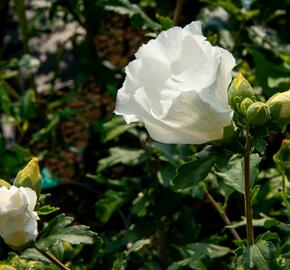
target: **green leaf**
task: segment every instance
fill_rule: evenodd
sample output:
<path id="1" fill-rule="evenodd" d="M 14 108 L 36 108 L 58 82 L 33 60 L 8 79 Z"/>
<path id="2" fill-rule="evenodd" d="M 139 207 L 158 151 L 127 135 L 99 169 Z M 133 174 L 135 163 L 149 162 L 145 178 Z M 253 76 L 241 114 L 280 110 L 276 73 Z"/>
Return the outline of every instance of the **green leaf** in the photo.
<path id="1" fill-rule="evenodd" d="M 102 138 L 103 143 L 105 143 L 116 138 L 125 132 L 137 126 L 137 124 L 126 124 L 126 123 L 123 118 L 124 117 L 114 117 L 113 119 L 103 124 L 101 132 Z"/>
<path id="2" fill-rule="evenodd" d="M 158 171 L 157 175 L 159 183 L 165 187 L 169 187 L 171 183 L 171 181 L 174 177 L 176 175 L 175 168 L 175 167 L 168 163 L 167 163 Z"/>
<path id="3" fill-rule="evenodd" d="M 146 245 L 150 244 L 151 243 L 150 239 L 142 239 L 132 244 L 130 248 L 126 251 L 122 252 L 119 256 L 114 262 L 112 270 L 118 270 L 122 269 L 122 266 L 126 263 L 129 256 L 132 252 L 136 252 L 138 251 Z"/>
<path id="4" fill-rule="evenodd" d="M 150 204 L 150 200 L 149 200 L 147 192 L 145 194 L 142 192 L 140 192 L 136 198 L 135 198 L 133 202 L 132 213 L 136 214 L 137 216 L 142 217 L 146 215 L 147 213 L 147 209 Z"/>
<path id="5" fill-rule="evenodd" d="M 279 269 L 279 268 L 276 261 L 276 257 L 275 255 L 276 249 L 272 242 L 267 241 L 263 240 L 259 240 L 258 242 L 252 245 L 248 248 L 246 249 L 245 254 L 245 263 L 247 267 L 251 268 L 255 267 L 256 270 L 268 270 Z"/>
<path id="6" fill-rule="evenodd" d="M 112 190 L 108 190 L 96 204 L 96 211 L 95 209 L 96 217 L 103 223 L 104 223 L 108 222 L 111 217 L 120 207 L 122 205 L 127 201 L 127 197 L 125 193 L 123 192 L 117 192 Z"/>
<path id="7" fill-rule="evenodd" d="M 163 16 L 159 14 L 157 14 L 156 17 L 164 30 L 166 30 L 172 27 L 173 27 L 173 22 L 171 18 L 167 16 Z"/>
<path id="8" fill-rule="evenodd" d="M 32 142 L 34 142 L 42 140 L 50 136 L 52 137 L 56 137 L 56 130 L 58 125 L 60 121 L 60 117 L 58 114 L 54 114 L 56 115 L 53 115 L 49 122 L 47 126 L 39 130 L 35 133 L 33 134 L 32 138 Z"/>
<path id="9" fill-rule="evenodd" d="M 0 80 L 0 107 L 3 111 L 5 113 L 8 115 L 11 115 L 12 108 L 12 104 L 9 96 L 8 93 L 7 83 L 4 81 Z"/>
<path id="10" fill-rule="evenodd" d="M 208 257 L 205 259 L 211 258 L 209 259 L 219 258 L 224 256 L 231 252 L 231 250 L 230 249 L 226 247 L 213 244 L 201 243 L 193 243 L 195 244 L 191 244 L 184 246 L 186 247 L 180 247 L 180 250 L 182 254 L 185 259 L 179 261 L 172 264 L 167 270 L 171 270 L 184 269 L 185 266 L 189 266 L 192 269 L 204 270 L 208 269 L 202 262 L 202 258 Z"/>
<path id="11" fill-rule="evenodd" d="M 141 239 L 143 240 L 139 240 L 131 245 L 131 247 L 126 251 L 124 252 L 126 252 L 126 256 L 129 256 L 132 252 L 136 252 L 138 251 L 146 245 L 150 244 L 151 242 L 151 240 L 149 239 Z"/>
<path id="12" fill-rule="evenodd" d="M 286 69 L 282 64 L 276 63 L 274 61 L 267 58 L 266 55 L 256 48 L 252 47 L 253 48 L 248 48 L 249 53 L 253 56 L 256 68 L 256 80 L 258 84 L 259 85 L 260 85 L 267 96 L 271 96 L 277 92 L 280 91 L 285 91 L 285 89 L 289 88 L 290 84 L 287 85 L 283 84 L 281 89 L 280 85 L 274 88 L 270 80 L 270 85 L 269 82 L 269 77 L 273 80 L 277 79 L 275 78 L 288 77 L 289 75 L 289 70 Z"/>
<path id="13" fill-rule="evenodd" d="M 217 175 L 222 178 L 225 184 L 239 192 L 243 194 L 244 194 L 244 190 L 243 171 L 243 160 L 241 159 L 235 159 L 230 162 L 226 168 L 226 171 L 222 172 L 216 172 Z M 250 158 L 250 177 L 251 187 L 255 182 L 256 178 L 258 174 L 258 167 L 261 160 L 261 159 L 258 154 L 252 154 Z"/>
<path id="14" fill-rule="evenodd" d="M 110 5 L 106 5 L 105 8 L 106 10 L 113 11 L 120 14 L 124 15 L 128 15 L 132 20 L 133 24 L 138 27 L 141 27 L 146 29 L 159 30 L 161 29 L 161 25 L 153 21 L 138 5 L 134 4 L 133 4 L 128 0 L 117 0 L 115 4 Z M 137 16 L 138 20 L 136 21 Z"/>
<path id="15" fill-rule="evenodd" d="M 21 119 L 27 120 L 31 120 L 36 114 L 37 105 L 36 101 L 35 90 L 34 92 L 31 88 L 29 91 L 28 89 L 22 97 L 21 96 L 20 103 L 19 112 Z"/>
<path id="16" fill-rule="evenodd" d="M 49 205 L 44 205 L 46 206 L 40 207 L 37 211 L 38 215 L 48 215 L 54 212 L 59 210 L 59 208 L 57 207 L 53 207 Z"/>
<path id="17" fill-rule="evenodd" d="M 210 257 L 211 258 L 218 258 L 224 256 L 230 252 L 231 250 L 227 247 L 217 245 L 213 244 L 201 243 L 193 243 L 195 244 L 190 244 L 186 246 L 187 250 L 190 251 L 191 251 L 197 254 L 206 255 Z"/>
<path id="18" fill-rule="evenodd" d="M 119 163 L 126 165 L 133 166 L 137 164 L 139 164 L 145 161 L 146 159 L 146 154 L 144 150 L 140 149 L 132 149 L 116 147 L 114 147 L 109 149 L 110 155 L 110 156 L 100 160 L 98 166 L 97 171 L 100 172 L 104 170 L 109 167 L 110 167 Z"/>
<path id="19" fill-rule="evenodd" d="M 208 156 L 210 157 L 200 159 L 196 159 L 190 162 L 188 162 L 180 166 L 177 170 L 177 174 L 173 179 L 174 189 L 177 190 L 185 189 L 196 185 L 206 177 L 211 170 L 216 161 L 216 157 L 212 157 Z"/>
<path id="20" fill-rule="evenodd" d="M 175 190 L 179 190 L 189 188 L 194 186 L 205 178 L 211 170 L 214 165 L 222 159 L 231 155 L 227 152 L 226 152 L 221 149 L 214 146 L 208 146 L 202 151 L 196 154 L 193 160 L 182 165 L 177 169 L 177 173 L 173 180 L 174 188 Z"/>
<path id="21" fill-rule="evenodd" d="M 251 195 L 253 204 L 254 204 L 256 196 L 257 196 L 260 190 L 261 186 L 259 185 L 255 185 L 253 189 L 251 191 Z"/>
<path id="22" fill-rule="evenodd" d="M 74 218 L 67 217 L 63 214 L 60 214 L 50 221 L 46 227 L 40 232 L 39 236 L 39 240 L 35 243 L 36 247 L 44 251 L 46 251 L 56 245 L 63 241 L 67 242 L 71 244 L 93 244 L 96 240 L 101 241 L 97 234 L 89 230 L 89 227 L 83 225 L 79 225 L 69 226 L 72 222 Z"/>
<path id="23" fill-rule="evenodd" d="M 266 232 L 262 234 L 257 237 L 257 241 L 261 239 L 266 241 L 273 240 L 280 240 L 280 238 L 278 234 L 277 233 L 273 233 L 269 231 Z"/>
<path id="24" fill-rule="evenodd" d="M 38 160 L 38 159 L 34 157 L 31 160 L 26 166 L 25 168 L 18 172 L 18 173 L 14 181 L 14 185 L 18 187 L 28 187 L 32 189 L 39 195 L 41 190 L 41 175 L 39 171 Z"/>

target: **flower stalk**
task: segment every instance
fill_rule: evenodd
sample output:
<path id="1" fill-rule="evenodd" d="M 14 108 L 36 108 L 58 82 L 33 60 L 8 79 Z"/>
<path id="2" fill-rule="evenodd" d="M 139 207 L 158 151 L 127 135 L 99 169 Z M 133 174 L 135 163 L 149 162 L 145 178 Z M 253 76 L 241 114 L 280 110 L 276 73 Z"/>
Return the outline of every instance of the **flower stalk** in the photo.
<path id="1" fill-rule="evenodd" d="M 246 150 L 244 158 L 244 203 L 245 207 L 246 225 L 247 236 L 248 244 L 251 245 L 254 243 L 254 234 L 252 220 L 252 211 L 251 194 L 250 173 L 250 162 L 251 144 L 251 140 L 249 132 L 249 130 L 247 127 L 246 132 L 246 142 L 245 146 Z"/>

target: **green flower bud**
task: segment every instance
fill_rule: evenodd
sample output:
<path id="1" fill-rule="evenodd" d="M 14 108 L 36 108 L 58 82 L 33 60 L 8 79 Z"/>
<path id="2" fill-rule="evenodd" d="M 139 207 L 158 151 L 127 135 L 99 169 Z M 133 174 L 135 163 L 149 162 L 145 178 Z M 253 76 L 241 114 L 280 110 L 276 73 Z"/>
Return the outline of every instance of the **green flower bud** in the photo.
<path id="1" fill-rule="evenodd" d="M 239 73 L 237 77 L 233 80 L 230 86 L 228 93 L 228 101 L 230 106 L 233 110 L 238 111 L 241 103 L 245 98 L 254 99 L 254 94 L 253 90 L 251 86 L 241 73 Z"/>
<path id="2" fill-rule="evenodd" d="M 268 107 L 265 103 L 261 102 L 255 102 L 249 106 L 247 110 L 246 117 L 249 123 L 256 126 L 261 126 L 265 124 L 270 118 L 270 112 Z"/>
<path id="3" fill-rule="evenodd" d="M 290 142 L 288 139 L 284 139 L 282 142 L 281 148 L 278 151 L 273 157 L 274 162 L 283 169 L 290 167 Z"/>
<path id="4" fill-rule="evenodd" d="M 278 93 L 271 97 L 267 102 L 271 115 L 271 119 L 282 127 L 285 126 L 290 123 L 290 90 L 280 93 Z"/>
<path id="5" fill-rule="evenodd" d="M 247 98 L 246 98 L 241 102 L 240 107 L 240 112 L 244 115 L 246 115 L 247 110 L 250 105 L 254 103 L 252 100 L 253 99 Z"/>
<path id="6" fill-rule="evenodd" d="M 17 187 L 28 187 L 32 189 L 39 195 L 41 190 L 41 175 L 39 169 L 38 163 L 38 159 L 34 157 L 31 160 L 26 166 L 25 168 L 19 171 L 14 181 L 14 185 Z"/>

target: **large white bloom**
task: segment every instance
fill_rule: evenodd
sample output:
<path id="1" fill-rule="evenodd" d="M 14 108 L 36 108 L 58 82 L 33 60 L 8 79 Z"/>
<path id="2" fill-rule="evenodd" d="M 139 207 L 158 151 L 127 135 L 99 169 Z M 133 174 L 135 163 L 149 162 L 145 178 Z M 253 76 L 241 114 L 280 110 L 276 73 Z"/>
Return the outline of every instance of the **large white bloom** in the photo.
<path id="1" fill-rule="evenodd" d="M 223 134 L 223 128 L 230 125 L 233 113 L 228 104 L 227 90 L 232 77 L 232 70 L 235 65 L 235 60 L 231 53 L 219 47 L 211 45 L 202 34 L 200 22 L 193 22 L 183 28 L 175 27 L 163 32 L 155 39 L 140 47 L 136 54 L 136 59 L 128 64 L 126 68 L 126 78 L 122 87 L 118 92 L 115 113 L 119 115 L 123 115 L 127 123 L 138 121 L 143 122 L 151 137 L 158 141 L 166 143 L 175 143 L 198 144 L 222 138 Z"/>
<path id="2" fill-rule="evenodd" d="M 0 235 L 3 239 L 6 244 L 12 247 L 17 248 L 22 246 L 26 244 L 30 241 L 35 239 L 38 233 L 37 226 L 37 221 L 38 217 L 37 213 L 33 211 L 35 207 L 37 199 L 37 195 L 32 189 L 25 187 L 19 187 L 12 186 L 9 190 L 5 187 L 0 187 Z"/>

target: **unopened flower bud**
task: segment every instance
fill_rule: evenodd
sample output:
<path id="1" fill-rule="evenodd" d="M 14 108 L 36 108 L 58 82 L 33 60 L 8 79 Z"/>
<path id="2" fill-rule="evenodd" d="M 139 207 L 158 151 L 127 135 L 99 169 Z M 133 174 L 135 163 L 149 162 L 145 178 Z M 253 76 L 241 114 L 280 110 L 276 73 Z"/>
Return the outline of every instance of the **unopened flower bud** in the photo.
<path id="1" fill-rule="evenodd" d="M 261 126 L 265 124 L 270 118 L 270 112 L 268 107 L 265 103 L 261 102 L 255 102 L 249 106 L 247 110 L 246 117 L 249 123 L 256 126 Z"/>
<path id="2" fill-rule="evenodd" d="M 246 98 L 241 102 L 240 107 L 240 112 L 244 115 L 246 115 L 247 110 L 250 105 L 254 103 L 252 100 L 253 99 L 247 98 Z"/>
<path id="3" fill-rule="evenodd" d="M 274 162 L 279 166 L 284 169 L 288 167 L 290 167 L 290 142 L 288 139 L 284 139 L 282 142 L 281 148 L 278 151 L 273 157 Z"/>
<path id="4" fill-rule="evenodd" d="M 238 111 L 241 103 L 245 98 L 248 98 L 254 100 L 254 94 L 253 90 L 251 86 L 241 73 L 238 74 L 238 75 L 232 82 L 228 92 L 228 101 L 230 106 L 233 110 Z"/>
<path id="5" fill-rule="evenodd" d="M 267 102 L 271 115 L 271 119 L 279 125 L 279 126 L 284 127 L 288 124 L 290 123 L 290 90 L 280 93 L 278 93 L 271 97 Z"/>

